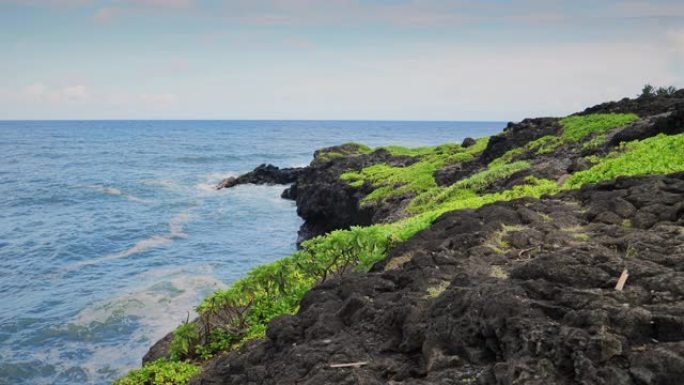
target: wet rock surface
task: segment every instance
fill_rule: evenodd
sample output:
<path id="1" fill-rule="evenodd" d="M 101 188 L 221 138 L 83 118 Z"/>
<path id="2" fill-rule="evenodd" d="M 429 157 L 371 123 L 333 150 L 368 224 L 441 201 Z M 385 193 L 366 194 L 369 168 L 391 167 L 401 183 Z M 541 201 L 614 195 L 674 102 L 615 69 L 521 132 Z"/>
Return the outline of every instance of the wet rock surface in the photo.
<path id="1" fill-rule="evenodd" d="M 216 187 L 218 190 L 244 184 L 263 184 L 270 185 L 295 183 L 299 175 L 303 172 L 303 168 L 282 168 L 269 164 L 262 164 L 250 172 L 237 177 L 230 177 L 222 180 Z"/>
<path id="2" fill-rule="evenodd" d="M 361 206 L 360 201 L 372 190 L 370 186 L 353 187 L 340 179 L 340 175 L 351 170 L 358 170 L 376 164 L 384 163 L 393 166 L 406 166 L 418 160 L 413 157 L 391 155 L 388 151 L 381 149 L 368 153 L 353 153 L 355 147 L 343 145 L 319 150 L 314 154 L 314 159 L 308 167 L 300 168 L 281 168 L 271 165 L 261 165 L 252 171 L 239 177 L 226 179 L 218 185 L 216 189 L 229 188 L 242 184 L 293 184 L 282 192 L 282 198 L 295 200 L 297 205 L 297 214 L 306 221 L 299 231 L 298 238 L 300 242 L 336 229 L 346 228 L 356 225 L 368 225 L 390 218 L 396 210 L 395 202 L 388 202 L 379 206 Z M 343 154 L 343 156 L 325 157 L 328 153 Z"/>
<path id="3" fill-rule="evenodd" d="M 269 326 L 266 340 L 251 342 L 238 351 L 214 359 L 191 384 L 603 384 L 680 384 L 684 371 L 684 173 L 622 179 L 542 198 L 496 203 L 474 210 L 463 210 L 444 214 L 429 228 L 393 250 L 389 258 L 375 266 L 369 274 L 349 274 L 320 283 L 303 298 L 298 315 L 277 317 Z M 630 273 L 623 290 L 616 290 L 616 284 L 624 269 Z M 358 366 L 335 368 L 330 364 L 362 363 Z"/>

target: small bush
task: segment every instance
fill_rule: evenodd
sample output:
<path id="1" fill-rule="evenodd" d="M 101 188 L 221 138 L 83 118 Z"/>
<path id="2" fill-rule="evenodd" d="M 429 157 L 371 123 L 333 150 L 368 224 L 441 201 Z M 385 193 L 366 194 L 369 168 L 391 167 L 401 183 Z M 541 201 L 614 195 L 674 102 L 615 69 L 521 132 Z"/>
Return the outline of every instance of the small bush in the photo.
<path id="1" fill-rule="evenodd" d="M 194 322 L 185 322 L 174 330 L 174 337 L 170 345 L 171 358 L 174 360 L 179 360 L 191 357 L 194 353 L 194 350 L 199 341 L 199 336 L 197 326 Z"/>
<path id="2" fill-rule="evenodd" d="M 199 366 L 184 362 L 175 362 L 162 359 L 147 364 L 140 369 L 131 371 L 125 376 L 115 381 L 112 385 L 186 385 L 192 377 L 198 374 L 201 370 Z"/>
<path id="3" fill-rule="evenodd" d="M 645 84 L 642 89 L 641 93 L 638 97 L 645 98 L 649 98 L 655 96 L 655 87 L 650 84 Z"/>
<path id="4" fill-rule="evenodd" d="M 644 98 L 651 98 L 657 96 L 670 96 L 674 94 L 677 90 L 677 88 L 673 86 L 663 87 L 659 87 L 656 89 L 652 84 L 646 84 L 642 89 L 641 94 L 637 97 Z"/>

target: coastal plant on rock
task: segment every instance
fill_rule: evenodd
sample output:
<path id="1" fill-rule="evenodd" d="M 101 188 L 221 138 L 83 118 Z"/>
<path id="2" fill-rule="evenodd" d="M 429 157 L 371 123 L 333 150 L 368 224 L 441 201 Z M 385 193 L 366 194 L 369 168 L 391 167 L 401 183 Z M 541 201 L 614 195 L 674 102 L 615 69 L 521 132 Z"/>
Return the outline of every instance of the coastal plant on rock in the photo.
<path id="1" fill-rule="evenodd" d="M 639 118 L 634 114 L 598 113 L 565 117 L 552 130 L 505 152 L 497 151 L 498 158 L 485 163 L 480 154 L 487 145 L 488 138 L 481 139 L 468 148 L 453 144 L 431 147 L 410 148 L 390 146 L 374 150 L 362 145 L 351 143 L 318 151 L 314 162 L 328 161 L 338 157 L 353 157 L 384 150 L 383 156 L 408 157 L 409 163 L 378 163 L 341 173 L 339 178 L 358 190 L 360 203 L 365 205 L 384 202 L 393 197 L 403 200 L 402 209 L 408 217 L 393 222 L 333 231 L 303 242 L 301 249 L 282 259 L 254 269 L 247 276 L 204 300 L 198 308 L 199 317 L 196 321 L 182 325 L 174 334 L 171 350 L 173 359 L 206 359 L 220 352 L 235 350 L 251 339 L 265 337 L 268 324 L 277 316 L 297 313 L 301 299 L 314 285 L 353 271 L 367 271 L 384 259 L 394 247 L 430 227 L 441 215 L 454 210 L 475 209 L 491 203 L 530 197 L 536 198 L 625 175 L 658 174 L 684 170 L 684 134 L 667 136 L 663 135 L 626 143 L 606 155 L 601 151 L 587 157 L 584 169 L 558 180 L 553 175 L 533 172 L 554 157 L 580 156 L 606 145 L 606 137 L 614 130 Z M 434 176 L 436 171 L 448 166 L 460 170 L 463 165 L 465 170 L 453 183 L 438 186 Z M 492 249 L 504 253 L 508 247 L 505 238 L 506 232 L 519 231 L 514 228 L 504 228 L 488 241 Z M 584 232 L 574 230 L 569 234 L 574 242 L 585 241 L 590 237 Z M 501 268 L 491 273 L 492 277 L 503 279 L 508 277 L 508 272 Z"/>
<path id="2" fill-rule="evenodd" d="M 113 385 L 186 385 L 193 376 L 197 375 L 201 371 L 200 367 L 190 363 L 173 361 L 162 359 L 144 365 L 141 369 L 134 370 L 130 372 L 125 376 L 115 381 Z"/>
<path id="3" fill-rule="evenodd" d="M 486 147 L 487 137 L 479 140 L 472 146 L 465 148 L 457 144 L 442 145 L 434 147 L 424 147 L 413 149 L 394 146 L 384 148 L 394 155 L 399 155 L 420 157 L 419 161 L 404 167 L 396 167 L 385 164 L 378 164 L 370 166 L 358 171 L 350 171 L 343 174 L 339 177 L 354 187 L 369 186 L 372 191 L 364 198 L 362 203 L 369 204 L 382 201 L 392 196 L 415 196 L 437 186 L 434 176 L 435 171 L 447 165 L 465 162 L 471 160 Z"/>
<path id="4" fill-rule="evenodd" d="M 560 123 L 563 128 L 562 136 L 564 140 L 576 142 L 581 140 L 593 133 L 599 134 L 609 130 L 632 122 L 638 119 L 637 114 L 616 114 L 610 113 L 608 114 L 600 114 L 574 115 L 561 119 Z"/>
<path id="5" fill-rule="evenodd" d="M 173 339 L 170 346 L 170 352 L 172 360 L 180 360 L 191 356 L 199 340 L 199 334 L 197 329 L 197 325 L 193 322 L 187 322 L 187 321 L 175 329 Z"/>
<path id="6" fill-rule="evenodd" d="M 333 159 L 348 156 L 368 154 L 372 152 L 371 148 L 365 145 L 353 142 L 348 142 L 341 145 L 320 149 L 314 153 L 314 162 L 327 162 Z"/>
<path id="7" fill-rule="evenodd" d="M 575 173 L 567 181 L 565 186 L 569 188 L 577 188 L 585 184 L 614 179 L 619 176 L 627 176 L 653 174 L 662 174 L 684 170 L 684 134 L 672 135 L 671 136 L 660 134 L 660 135 L 639 141 L 634 141 L 622 144 L 621 148 L 605 157 L 596 160 L 596 164 L 589 169 Z"/>

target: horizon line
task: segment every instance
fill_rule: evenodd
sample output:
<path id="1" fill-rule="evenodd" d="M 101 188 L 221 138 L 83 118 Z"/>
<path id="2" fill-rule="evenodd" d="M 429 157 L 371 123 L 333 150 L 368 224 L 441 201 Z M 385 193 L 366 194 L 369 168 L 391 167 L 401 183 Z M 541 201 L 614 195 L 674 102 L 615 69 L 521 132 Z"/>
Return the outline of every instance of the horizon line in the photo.
<path id="1" fill-rule="evenodd" d="M 427 119 L 423 120 L 417 119 L 256 119 L 252 118 L 248 119 L 229 119 L 189 118 L 174 119 L 162 118 L 133 118 L 129 119 L 121 118 L 101 118 L 96 119 L 82 118 L 74 118 L 64 119 L 60 118 L 52 119 L 29 119 L 0 119 L 0 122 L 89 122 L 87 121 L 100 122 L 147 121 L 241 121 L 266 122 L 284 121 L 287 122 L 461 122 L 484 123 L 506 123 L 512 120 L 481 120 L 437 119 Z"/>

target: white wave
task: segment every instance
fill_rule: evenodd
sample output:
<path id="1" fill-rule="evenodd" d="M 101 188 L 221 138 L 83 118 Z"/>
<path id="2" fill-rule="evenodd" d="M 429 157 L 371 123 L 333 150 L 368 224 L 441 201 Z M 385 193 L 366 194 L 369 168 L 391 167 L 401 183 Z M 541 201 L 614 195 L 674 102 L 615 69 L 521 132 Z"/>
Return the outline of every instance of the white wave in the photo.
<path id="1" fill-rule="evenodd" d="M 145 180 L 141 181 L 141 184 L 161 187 L 168 190 L 174 191 L 179 190 L 181 186 L 179 186 L 178 182 L 173 180 L 167 179 L 154 179 L 152 180 Z"/>
<path id="2" fill-rule="evenodd" d="M 145 327 L 162 328 L 157 333 L 163 334 L 178 325 L 180 321 L 186 319 L 189 311 L 191 316 L 195 316 L 194 307 L 201 301 L 201 296 L 223 287 L 223 283 L 211 275 L 183 275 L 174 277 L 165 277 L 143 287 L 138 287 L 84 309 L 77 315 L 72 324 L 79 326 L 88 326 L 94 323 L 105 324 L 119 321 L 124 317 L 137 317 Z M 142 279 L 139 281 L 150 282 Z"/>
<path id="3" fill-rule="evenodd" d="M 238 177 L 239 175 L 238 173 L 230 172 L 228 173 L 212 173 L 205 176 L 205 181 L 201 183 L 196 184 L 195 188 L 203 192 L 210 193 L 216 193 L 216 185 L 224 179 L 231 177 Z"/>
<path id="4" fill-rule="evenodd" d="M 182 224 L 190 218 L 190 215 L 186 213 L 181 213 L 171 218 L 169 222 L 169 233 L 164 235 L 155 235 L 137 242 L 131 247 L 125 250 L 93 259 L 76 263 L 65 269 L 69 271 L 86 266 L 110 261 L 128 257 L 135 254 L 140 253 L 153 248 L 157 248 L 165 246 L 169 244 L 175 239 L 182 238 L 186 238 L 187 234 L 184 232 Z"/>
<path id="5" fill-rule="evenodd" d="M 188 318 L 193 319 L 196 315 L 194 309 L 207 294 L 226 286 L 211 274 L 212 270 L 199 267 L 201 275 L 188 275 L 188 269 L 173 270 L 165 269 L 141 274 L 135 282 L 145 282 L 145 284 L 125 290 L 108 299 L 94 303 L 83 309 L 67 324 L 60 328 L 76 334 L 88 334 L 92 331 L 115 329 L 135 318 L 137 326 L 131 335 L 127 337 L 123 343 L 116 346 L 93 346 L 88 342 L 85 348 L 91 350 L 89 357 L 80 366 L 96 378 L 100 369 L 107 368 L 123 373 L 130 368 L 122 367 L 118 363 L 125 360 L 128 355 L 141 357 L 152 344 L 163 337 Z M 62 350 L 71 351 L 83 347 L 83 342 L 73 342 L 74 346 L 63 347 Z"/>
<path id="6" fill-rule="evenodd" d="M 89 188 L 107 195 L 120 196 L 130 201 L 140 203 L 147 204 L 152 202 L 152 201 L 140 198 L 130 194 L 125 193 L 119 189 L 114 187 L 109 187 L 101 185 L 89 185 L 88 188 Z"/>
<path id="7" fill-rule="evenodd" d="M 184 238 L 188 235 L 184 233 L 182 224 L 190 218 L 189 214 L 185 213 L 181 213 L 173 217 L 169 222 L 169 229 L 171 238 Z"/>

